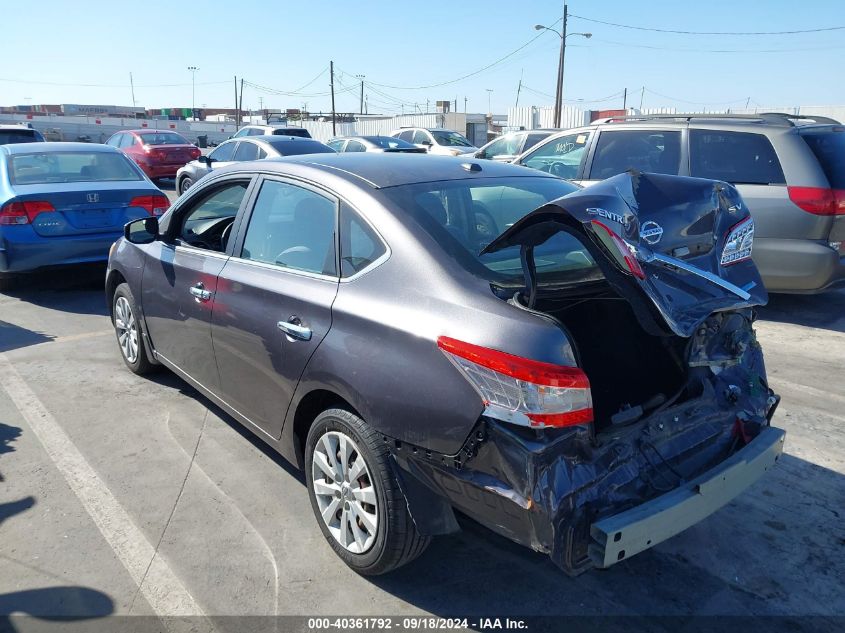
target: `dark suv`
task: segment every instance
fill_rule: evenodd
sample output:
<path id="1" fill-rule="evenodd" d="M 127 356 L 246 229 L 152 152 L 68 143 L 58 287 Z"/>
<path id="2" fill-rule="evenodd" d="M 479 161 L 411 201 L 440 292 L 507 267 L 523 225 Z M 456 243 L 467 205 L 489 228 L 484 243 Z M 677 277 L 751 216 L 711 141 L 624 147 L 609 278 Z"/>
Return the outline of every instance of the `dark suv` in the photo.
<path id="1" fill-rule="evenodd" d="M 29 142 L 44 142 L 45 139 L 41 133 L 34 129 L 25 125 L 0 125 L 0 144 L 28 143 Z"/>
<path id="2" fill-rule="evenodd" d="M 728 115 L 663 115 L 613 118 L 553 135 L 514 161 L 587 185 L 630 169 L 648 172 L 709 178 L 735 184 L 755 219 L 754 259 L 769 292 L 814 293 L 845 282 L 845 127 L 830 119 L 769 114 L 756 116 Z"/>

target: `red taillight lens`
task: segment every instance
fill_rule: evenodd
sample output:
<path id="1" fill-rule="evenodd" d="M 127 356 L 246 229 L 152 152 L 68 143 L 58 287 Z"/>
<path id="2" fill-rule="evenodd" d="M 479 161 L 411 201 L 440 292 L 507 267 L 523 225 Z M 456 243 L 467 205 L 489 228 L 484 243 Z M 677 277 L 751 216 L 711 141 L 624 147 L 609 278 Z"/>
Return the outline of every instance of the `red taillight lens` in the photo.
<path id="1" fill-rule="evenodd" d="M 170 204 L 169 200 L 166 196 L 156 195 L 152 195 L 148 196 L 138 196 L 133 198 L 128 205 L 131 207 L 139 207 L 143 208 L 151 215 L 160 216 L 169 208 Z"/>
<path id="2" fill-rule="evenodd" d="M 38 214 L 45 212 L 54 212 L 55 210 L 51 203 L 44 201 L 11 201 L 0 207 L 0 225 L 21 225 L 31 223 Z"/>
<path id="3" fill-rule="evenodd" d="M 639 279 L 645 279 L 645 274 L 639 262 L 631 250 L 623 240 L 612 230 L 600 221 L 592 220 L 591 222 L 597 235 L 602 242 L 614 256 L 618 263 Z"/>
<path id="4" fill-rule="evenodd" d="M 594 420 L 589 380 L 580 368 L 563 366 L 527 359 L 443 336 L 437 340 L 439 347 L 481 395 L 485 405 L 485 415 L 512 423 L 534 428 L 565 427 L 590 423 Z"/>
<path id="5" fill-rule="evenodd" d="M 191 148 L 190 153 L 191 159 L 198 159 L 201 154 L 201 153 L 200 149 L 196 148 Z"/>
<path id="6" fill-rule="evenodd" d="M 789 186 L 787 188 L 790 200 L 803 210 L 813 214 L 826 216 L 835 215 L 845 215 L 845 190 L 838 190 L 815 187 L 799 187 Z"/>

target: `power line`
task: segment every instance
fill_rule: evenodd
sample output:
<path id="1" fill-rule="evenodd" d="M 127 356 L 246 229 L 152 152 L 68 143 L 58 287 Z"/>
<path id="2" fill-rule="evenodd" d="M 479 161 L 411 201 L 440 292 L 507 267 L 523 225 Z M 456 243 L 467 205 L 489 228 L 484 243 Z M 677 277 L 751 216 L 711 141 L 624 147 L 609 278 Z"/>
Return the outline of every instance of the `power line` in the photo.
<path id="1" fill-rule="evenodd" d="M 691 31 L 635 26 L 604 21 L 571 14 L 569 14 L 569 17 L 603 25 L 634 30 L 665 33 L 689 35 L 705 35 L 752 36 L 785 35 L 826 32 L 832 31 L 845 30 L 845 26 L 838 26 L 817 28 L 800 30 L 778 31 L 741 32 L 721 31 L 708 32 L 702 31 Z"/>
<path id="2" fill-rule="evenodd" d="M 656 92 L 646 87 L 643 89 L 650 94 L 670 100 L 693 105 L 728 105 L 734 103 L 745 102 L 748 97 L 743 97 L 735 100 L 715 102 L 693 101 L 677 98 Z"/>
<path id="3" fill-rule="evenodd" d="M 546 33 L 542 30 L 540 33 L 526 42 L 522 45 L 495 61 L 483 67 L 455 79 L 427 85 L 417 86 L 401 86 L 369 82 L 369 84 L 391 89 L 412 90 L 421 90 L 444 86 L 456 83 L 479 74 L 499 64 L 527 47 Z M 562 17 L 554 22 L 549 26 L 553 27 L 562 21 Z"/>
<path id="4" fill-rule="evenodd" d="M 747 54 L 766 53 L 786 53 L 795 52 L 840 49 L 845 48 L 844 46 L 805 47 L 801 48 L 756 49 L 706 49 L 686 47 L 673 47 L 657 46 L 616 41 L 593 37 L 594 40 L 605 44 L 609 44 L 623 47 L 638 48 L 665 51 L 687 52 L 698 53 L 743 53 Z"/>

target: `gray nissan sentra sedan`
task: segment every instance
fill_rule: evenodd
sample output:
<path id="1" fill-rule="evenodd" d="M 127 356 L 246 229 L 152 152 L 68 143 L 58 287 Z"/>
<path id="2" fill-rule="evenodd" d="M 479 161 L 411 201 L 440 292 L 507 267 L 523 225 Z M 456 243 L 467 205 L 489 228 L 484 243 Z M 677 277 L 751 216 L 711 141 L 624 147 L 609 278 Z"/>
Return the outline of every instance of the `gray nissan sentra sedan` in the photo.
<path id="1" fill-rule="evenodd" d="M 561 179 L 522 167 L 460 158 L 361 154 L 304 156 L 240 164 L 215 171 L 185 193 L 164 216 L 132 221 L 112 249 L 106 280 L 107 299 L 124 362 L 139 375 L 161 364 L 174 371 L 303 470 L 317 523 L 337 555 L 362 575 L 388 572 L 419 556 L 433 536 L 458 530 L 455 509 L 550 558 L 569 574 L 612 565 L 680 532 L 720 508 L 772 467 L 782 451 L 784 432 L 769 425 L 779 399 L 768 386 L 762 354 L 752 328 L 755 307 L 768 299 L 751 257 L 754 225 L 735 188 L 719 181 L 636 173 L 622 174 L 583 191 Z"/>

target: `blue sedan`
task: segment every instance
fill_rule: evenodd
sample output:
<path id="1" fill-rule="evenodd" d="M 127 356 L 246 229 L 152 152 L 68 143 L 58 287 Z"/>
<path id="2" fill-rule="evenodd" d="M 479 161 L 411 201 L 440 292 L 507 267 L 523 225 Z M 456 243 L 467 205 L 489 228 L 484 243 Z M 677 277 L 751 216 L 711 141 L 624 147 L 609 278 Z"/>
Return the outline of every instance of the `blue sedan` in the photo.
<path id="1" fill-rule="evenodd" d="M 169 207 L 169 200 L 122 152 L 110 146 L 84 143 L 27 143 L 0 145 L 0 284 L 12 273 L 25 272 L 48 266 L 107 261 L 110 245 L 122 235 L 123 227 L 129 221 L 143 217 L 162 214 Z"/>

